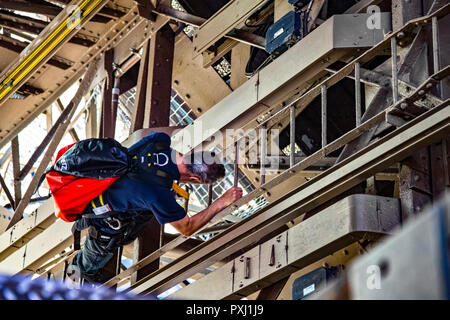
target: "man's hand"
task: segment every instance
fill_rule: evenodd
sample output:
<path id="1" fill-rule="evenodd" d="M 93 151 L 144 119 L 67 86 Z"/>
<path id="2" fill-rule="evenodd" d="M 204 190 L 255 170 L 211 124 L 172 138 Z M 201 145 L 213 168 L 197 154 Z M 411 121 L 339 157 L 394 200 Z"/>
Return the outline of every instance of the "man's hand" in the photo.
<path id="1" fill-rule="evenodd" d="M 239 187 L 232 187 L 232 188 L 228 190 L 219 198 L 220 200 L 220 204 L 222 205 L 222 209 L 229 206 L 229 205 L 233 203 L 242 197 L 243 192 L 241 188 Z"/>
<path id="2" fill-rule="evenodd" d="M 177 221 L 171 222 L 171 225 L 179 232 L 185 236 L 190 236 L 206 224 L 218 213 L 223 209 L 236 201 L 242 197 L 242 189 L 238 187 L 233 187 L 225 192 L 225 193 L 210 206 L 204 210 L 191 217 L 187 215 L 183 218 Z"/>

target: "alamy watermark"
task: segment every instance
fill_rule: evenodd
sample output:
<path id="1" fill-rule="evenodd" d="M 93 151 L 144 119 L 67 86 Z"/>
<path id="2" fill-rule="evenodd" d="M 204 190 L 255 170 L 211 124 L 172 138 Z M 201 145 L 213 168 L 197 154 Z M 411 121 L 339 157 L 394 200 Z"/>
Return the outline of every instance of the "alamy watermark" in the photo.
<path id="1" fill-rule="evenodd" d="M 380 290 L 381 288 L 381 270 L 379 266 L 377 265 L 370 265 L 369 267 L 368 265 L 366 272 L 368 276 L 366 280 L 366 285 L 369 290 Z"/>

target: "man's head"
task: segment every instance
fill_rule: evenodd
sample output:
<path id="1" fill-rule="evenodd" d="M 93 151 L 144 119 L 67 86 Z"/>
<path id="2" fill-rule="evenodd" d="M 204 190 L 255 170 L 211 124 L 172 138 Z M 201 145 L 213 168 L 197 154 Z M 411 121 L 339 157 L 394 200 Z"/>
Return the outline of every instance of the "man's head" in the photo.
<path id="1" fill-rule="evenodd" d="M 204 151 L 202 152 L 196 152 L 184 156 L 181 154 L 177 153 L 177 164 L 180 175 L 180 181 L 183 182 L 189 183 L 208 184 L 213 183 L 225 176 L 225 170 L 224 166 L 216 156 L 214 152 Z"/>

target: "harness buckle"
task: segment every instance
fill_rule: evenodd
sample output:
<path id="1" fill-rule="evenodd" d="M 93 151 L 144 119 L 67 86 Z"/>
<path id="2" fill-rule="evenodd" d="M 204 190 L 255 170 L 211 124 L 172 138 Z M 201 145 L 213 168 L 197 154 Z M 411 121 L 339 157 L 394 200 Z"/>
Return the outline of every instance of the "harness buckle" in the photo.
<path id="1" fill-rule="evenodd" d="M 105 219 L 105 223 L 108 224 L 108 225 L 111 229 L 116 231 L 121 229 L 122 228 L 122 224 L 120 220 L 114 217 L 110 217 Z"/>

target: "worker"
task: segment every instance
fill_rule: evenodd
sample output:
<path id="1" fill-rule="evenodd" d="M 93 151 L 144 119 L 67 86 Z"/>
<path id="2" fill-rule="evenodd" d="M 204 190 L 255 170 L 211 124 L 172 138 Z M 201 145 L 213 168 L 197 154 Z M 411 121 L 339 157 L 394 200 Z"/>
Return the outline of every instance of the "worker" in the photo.
<path id="1" fill-rule="evenodd" d="M 74 227 L 79 231 L 90 228 L 83 247 L 74 258 L 67 270 L 67 276 L 75 282 L 81 278 L 90 283 L 101 283 L 113 276 L 102 269 L 112 257 L 119 247 L 134 241 L 145 228 L 153 217 L 162 225 L 169 223 L 180 233 L 185 236 L 190 236 L 205 225 L 219 212 L 242 197 L 242 189 L 238 187 L 232 187 L 208 207 L 202 211 L 190 217 L 184 208 L 177 203 L 175 193 L 169 188 L 163 186 L 134 179 L 128 175 L 124 175 L 114 182 L 98 197 L 90 202 L 84 211 L 84 217 L 76 221 Z M 160 151 L 156 165 L 170 179 L 168 185 L 172 186 L 172 180 L 192 184 L 211 184 L 224 177 L 225 170 L 223 165 L 212 152 L 198 152 L 185 156 L 168 147 L 167 151 Z M 144 140 L 148 143 L 158 140 L 171 140 L 165 133 L 153 133 Z M 97 218 L 93 215 L 99 215 L 103 218 Z"/>

